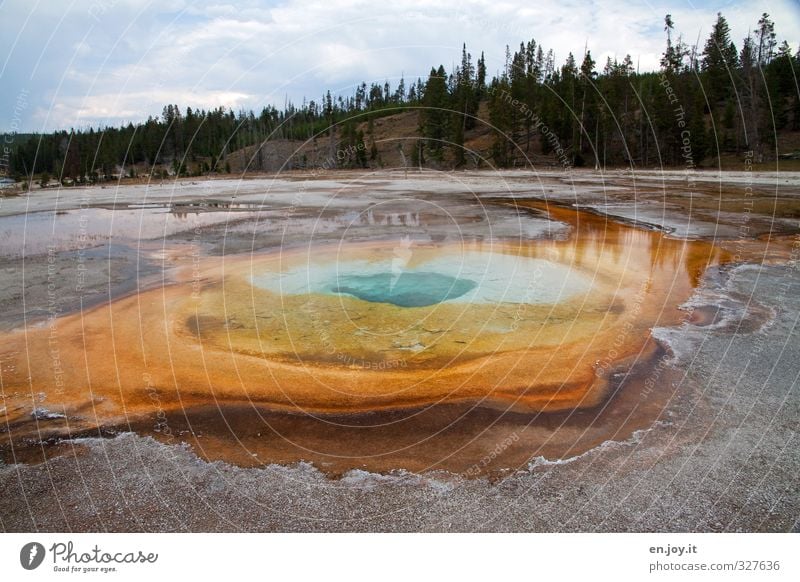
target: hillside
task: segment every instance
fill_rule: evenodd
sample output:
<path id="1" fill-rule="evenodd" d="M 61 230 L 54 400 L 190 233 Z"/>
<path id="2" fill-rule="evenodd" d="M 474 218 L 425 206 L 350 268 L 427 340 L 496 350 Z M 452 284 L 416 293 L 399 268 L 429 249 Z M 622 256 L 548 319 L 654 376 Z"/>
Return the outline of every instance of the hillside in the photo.
<path id="1" fill-rule="evenodd" d="M 231 153 L 224 158 L 233 173 L 276 172 L 298 169 L 335 169 L 350 166 L 343 162 L 340 155 L 350 153 L 346 146 L 342 146 L 343 138 L 341 128 L 336 127 L 332 139 L 329 132 L 307 140 L 271 139 L 259 145 L 247 146 Z M 356 125 L 357 131 L 363 132 L 367 168 L 397 168 L 411 166 L 413 149 L 420 139 L 420 111 L 414 110 L 381 117 L 370 123 L 363 121 Z M 466 131 L 464 137 L 464 148 L 468 152 L 464 169 L 487 169 L 496 167 L 492 158 L 495 135 L 489 120 L 488 101 L 480 104 L 475 127 Z M 800 132 L 783 129 L 776 133 L 776 151 L 768 153 L 762 163 L 754 165 L 768 169 L 800 170 Z M 539 168 L 555 168 L 560 166 L 559 159 L 555 153 L 543 153 L 540 133 L 532 131 L 515 142 L 515 154 L 510 167 L 532 166 Z M 741 169 L 746 153 L 723 153 L 697 167 L 717 167 Z M 440 164 L 425 163 L 428 168 L 449 169 L 456 167 L 452 152 L 448 152 Z M 669 166 L 655 158 L 649 167 Z M 605 167 L 618 167 L 621 165 L 607 162 Z M 146 166 L 139 169 L 146 172 Z"/>

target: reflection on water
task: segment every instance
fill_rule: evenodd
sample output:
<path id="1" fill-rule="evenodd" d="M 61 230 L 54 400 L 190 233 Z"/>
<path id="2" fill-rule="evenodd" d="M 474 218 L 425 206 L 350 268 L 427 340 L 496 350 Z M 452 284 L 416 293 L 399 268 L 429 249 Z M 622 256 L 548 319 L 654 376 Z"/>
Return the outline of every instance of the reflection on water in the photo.
<path id="1" fill-rule="evenodd" d="M 521 221 L 518 214 L 508 209 L 494 209 L 490 214 L 478 205 L 455 201 L 445 207 L 435 203 L 413 199 L 394 199 L 375 202 L 359 197 L 345 197 L 332 201 L 306 194 L 301 198 L 292 199 L 289 206 L 286 198 L 267 195 L 259 202 L 205 199 L 165 202 L 148 202 L 146 196 L 141 203 L 82 206 L 75 210 L 41 211 L 18 215 L 0 216 L 0 257 L 13 257 L 42 255 L 50 251 L 70 251 L 108 244 L 135 246 L 140 241 L 180 242 L 203 243 L 207 252 L 214 254 L 240 253 L 302 243 L 313 245 L 348 240 L 384 239 L 399 234 L 424 242 L 521 239 L 530 240 L 566 235 L 565 225 L 531 215 Z"/>
<path id="2" fill-rule="evenodd" d="M 130 243 L 140 240 L 157 239 L 217 224 L 224 224 L 258 217 L 258 213 L 230 211 L 210 212 L 179 212 L 167 207 L 141 205 L 137 208 L 119 209 L 93 208 L 54 212 L 48 211 L 0 217 L 0 256 L 30 256 L 46 253 L 50 247 L 58 251 L 85 248 L 108 243 Z"/>

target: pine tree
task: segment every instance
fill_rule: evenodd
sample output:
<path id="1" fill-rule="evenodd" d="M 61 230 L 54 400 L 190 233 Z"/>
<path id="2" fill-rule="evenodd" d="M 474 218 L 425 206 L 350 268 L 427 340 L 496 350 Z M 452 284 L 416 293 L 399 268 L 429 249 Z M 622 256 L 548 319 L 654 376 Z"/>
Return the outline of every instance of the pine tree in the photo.
<path id="1" fill-rule="evenodd" d="M 662 56 L 660 63 L 663 70 L 672 74 L 677 74 L 683 70 L 684 66 L 684 59 L 690 53 L 679 36 L 677 43 L 673 44 L 672 39 L 672 33 L 674 26 L 671 14 L 667 14 L 664 19 L 665 25 L 664 29 L 667 34 L 667 45 L 665 51 Z"/>
<path id="2" fill-rule="evenodd" d="M 774 24 L 767 13 L 763 13 L 759 21 L 756 36 L 758 42 L 756 52 L 756 59 L 759 66 L 766 66 L 772 61 L 775 49 L 777 45 L 776 34 L 774 30 Z"/>
<path id="3" fill-rule="evenodd" d="M 425 87 L 420 121 L 421 125 L 421 133 L 425 140 L 425 146 L 429 158 L 439 162 L 443 161 L 445 143 L 449 134 L 449 121 L 451 114 L 447 84 L 447 76 L 444 67 L 440 65 L 438 69 L 432 69 Z"/>
<path id="4" fill-rule="evenodd" d="M 491 87 L 488 107 L 490 123 L 494 131 L 494 138 L 492 144 L 491 154 L 493 162 L 500 167 L 510 166 L 511 160 L 510 152 L 515 145 L 511 136 L 514 120 L 513 110 L 508 102 L 511 91 L 507 76 L 503 75 L 500 79 L 495 79 Z"/>
<path id="5" fill-rule="evenodd" d="M 479 101 L 484 98 L 486 87 L 486 69 L 484 53 L 482 52 L 477 64 L 476 95 L 476 97 Z"/>
<path id="6" fill-rule="evenodd" d="M 735 78 L 734 72 L 738 65 L 737 51 L 730 37 L 730 30 L 727 21 L 722 14 L 718 13 L 716 22 L 706 43 L 703 55 L 702 69 L 706 83 L 710 106 L 715 107 L 717 103 L 733 95 Z"/>

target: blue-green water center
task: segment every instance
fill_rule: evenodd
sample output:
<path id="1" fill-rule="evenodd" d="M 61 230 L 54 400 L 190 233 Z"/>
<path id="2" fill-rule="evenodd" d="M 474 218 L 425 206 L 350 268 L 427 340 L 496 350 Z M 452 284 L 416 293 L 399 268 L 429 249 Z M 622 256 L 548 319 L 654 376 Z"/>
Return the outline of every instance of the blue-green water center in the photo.
<path id="1" fill-rule="evenodd" d="M 460 297 L 476 287 L 477 283 L 471 280 L 430 272 L 404 272 L 399 274 L 381 273 L 366 275 L 352 275 L 340 277 L 338 284 L 333 287 L 332 292 L 351 295 L 365 301 L 380 303 L 388 303 L 403 307 L 425 307 Z"/>

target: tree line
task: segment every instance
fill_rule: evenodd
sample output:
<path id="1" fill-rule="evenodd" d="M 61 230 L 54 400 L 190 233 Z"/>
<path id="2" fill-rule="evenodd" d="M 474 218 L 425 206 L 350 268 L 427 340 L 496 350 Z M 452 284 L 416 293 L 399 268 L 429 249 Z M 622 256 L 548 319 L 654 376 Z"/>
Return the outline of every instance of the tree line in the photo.
<path id="1" fill-rule="evenodd" d="M 800 66 L 800 49 L 793 55 L 786 40 L 778 46 L 774 23 L 765 12 L 738 49 L 731 38 L 729 24 L 720 13 L 703 47 L 686 45 L 681 36 L 674 38 L 674 22 L 669 14 L 664 19 L 666 45 L 658 72 L 638 73 L 629 54 L 620 61 L 608 58 L 600 71 L 588 49 L 579 65 L 571 53 L 560 68 L 554 67 L 552 51 L 546 52 L 532 40 L 506 59 L 506 68 L 489 89 L 489 117 L 497 133 L 491 155 L 499 166 L 515 165 L 523 161 L 536 125 L 558 139 L 540 139 L 538 146 L 543 154 L 557 148 L 565 153 L 571 165 L 617 166 L 688 165 L 687 150 L 691 150 L 691 164 L 698 165 L 703 159 L 752 151 L 757 162 L 775 154 L 776 138 L 783 131 L 800 131 L 800 98 L 796 76 Z"/>
<path id="2" fill-rule="evenodd" d="M 571 52 L 559 67 L 553 51 L 531 40 L 512 53 L 507 46 L 503 71 L 488 80 L 484 53 L 475 61 L 463 45 L 461 62 L 449 74 L 444 66 L 432 67 L 426 81 L 360 84 L 350 96 L 326 94 L 318 101 L 287 102 L 282 109 L 267 105 L 257 114 L 251 111 L 184 109 L 171 104 L 164 107 L 161 116 L 125 126 L 15 136 L 8 162 L 9 173 L 20 180 L 35 175 L 74 183 L 100 181 L 123 173 L 134 176 L 138 168 L 161 176 L 230 172 L 227 155 L 242 148 L 267 144 L 273 140 L 328 140 L 332 151 L 346 149 L 353 153 L 334 167 L 366 167 L 376 160 L 375 143 L 368 152 L 362 127 L 380 117 L 407 111 L 418 111 L 417 138 L 405 149 L 413 166 L 462 167 L 469 164 L 505 167 L 527 165 L 533 156 L 546 155 L 565 166 L 688 165 L 687 140 L 692 164 L 727 153 L 753 152 L 755 162 L 775 157 L 777 136 L 782 132 L 800 130 L 799 50 L 793 55 L 787 41 L 778 44 L 774 23 L 765 12 L 737 49 L 725 17 L 719 14 L 703 46 L 689 45 L 676 35 L 671 15 L 664 17 L 665 48 L 658 71 L 639 73 L 629 54 L 620 61 L 609 58 L 600 69 L 587 49 L 579 63 Z M 480 130 L 489 131 L 491 145 L 487 151 L 473 152 L 467 143 Z"/>

